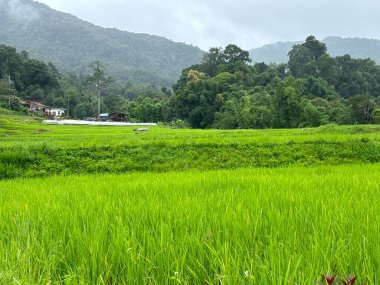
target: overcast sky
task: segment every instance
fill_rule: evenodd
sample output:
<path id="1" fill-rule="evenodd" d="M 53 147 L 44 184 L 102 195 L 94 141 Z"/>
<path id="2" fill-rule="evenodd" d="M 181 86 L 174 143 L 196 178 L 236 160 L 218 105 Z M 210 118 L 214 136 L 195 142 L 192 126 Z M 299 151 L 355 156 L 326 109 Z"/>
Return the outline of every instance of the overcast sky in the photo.
<path id="1" fill-rule="evenodd" d="M 57 10 L 67 12 L 85 20 L 104 27 L 112 27 L 133 32 L 139 32 L 163 36 L 175 41 L 196 45 L 205 50 L 215 46 L 224 46 L 230 43 L 234 43 L 245 49 L 249 49 L 273 42 L 303 40 L 309 35 L 314 35 L 320 39 L 329 36 L 380 38 L 380 1 L 376 0 L 37 0 Z"/>

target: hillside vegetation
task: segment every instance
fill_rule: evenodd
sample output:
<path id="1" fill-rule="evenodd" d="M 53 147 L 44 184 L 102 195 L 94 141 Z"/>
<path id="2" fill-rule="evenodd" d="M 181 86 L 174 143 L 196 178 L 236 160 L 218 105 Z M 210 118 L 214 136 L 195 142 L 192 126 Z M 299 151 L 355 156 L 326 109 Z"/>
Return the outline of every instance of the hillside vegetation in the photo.
<path id="1" fill-rule="evenodd" d="M 66 115 L 73 118 L 98 117 L 98 104 L 101 112 L 128 112 L 130 120 L 144 122 L 161 122 L 195 128 L 240 129 L 283 128 L 315 127 L 332 123 L 342 125 L 380 123 L 380 66 L 370 59 L 355 59 L 348 55 L 333 57 L 327 53 L 326 45 L 310 35 L 303 43 L 293 46 L 287 64 L 273 65 L 262 63 L 250 64 L 249 53 L 233 44 L 228 45 L 224 48 L 212 48 L 204 56 L 201 63 L 185 68 L 173 88 L 139 85 L 129 83 L 121 84 L 114 81 L 109 72 L 99 60 L 91 64 L 91 71 L 80 76 L 59 73 L 52 63 L 47 64 L 29 57 L 26 51 L 17 52 L 13 47 L 0 45 L 0 105 L 9 105 L 13 110 L 22 109 L 16 98 L 41 102 L 49 106 L 62 107 L 67 109 Z M 15 104 L 9 104 L 9 93 L 12 88 L 14 97 Z"/>
<path id="2" fill-rule="evenodd" d="M 78 73 L 87 71 L 90 64 L 96 60 L 102 61 L 107 69 L 111 71 L 113 77 L 124 82 L 129 81 L 166 86 L 171 86 L 175 81 L 183 68 L 200 61 L 202 57 L 202 52 L 199 48 L 181 43 L 175 43 L 163 37 L 132 33 L 113 29 L 106 29 L 81 20 L 71 15 L 54 10 L 43 4 L 29 0 L 2 0 L 0 4 L 0 43 L 14 46 L 21 50 L 27 50 L 32 57 L 54 63 L 61 71 Z"/>

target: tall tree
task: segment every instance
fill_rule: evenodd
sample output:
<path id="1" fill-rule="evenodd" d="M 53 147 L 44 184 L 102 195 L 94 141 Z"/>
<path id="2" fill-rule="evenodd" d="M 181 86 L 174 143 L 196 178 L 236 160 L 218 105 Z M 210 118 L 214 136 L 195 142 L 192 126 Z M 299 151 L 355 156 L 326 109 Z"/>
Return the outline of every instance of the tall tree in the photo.
<path id="1" fill-rule="evenodd" d="M 319 59 L 324 55 L 328 52 L 327 51 L 326 44 L 319 41 L 313 36 L 310 36 L 306 38 L 305 43 L 301 44 L 305 47 L 311 51 L 314 57 L 314 59 L 318 60 Z"/>
<path id="2" fill-rule="evenodd" d="M 232 44 L 230 44 L 226 46 L 222 54 L 222 57 L 225 63 L 229 63 L 242 62 L 246 63 L 247 62 L 251 62 L 250 56 L 248 51 L 243 50 L 236 45 Z"/>
<path id="3" fill-rule="evenodd" d="M 288 54 L 289 58 L 288 66 L 290 71 L 293 76 L 297 77 L 314 76 L 318 76 L 320 72 L 318 64 L 320 59 L 327 54 L 327 49 L 325 44 L 319 41 L 313 36 L 309 36 L 303 44 L 294 45 L 292 49 Z"/>
<path id="4" fill-rule="evenodd" d="M 202 62 L 202 68 L 205 73 L 212 77 L 216 75 L 217 67 L 217 66 L 223 62 L 222 55 L 222 50 L 221 48 L 213 47 L 214 48 L 210 48 L 208 53 L 205 53 Z"/>
<path id="5" fill-rule="evenodd" d="M 86 81 L 91 84 L 93 84 L 96 89 L 97 99 L 98 103 L 97 112 L 97 117 L 99 118 L 101 110 L 101 98 L 100 100 L 101 93 L 103 88 L 108 85 L 112 82 L 112 78 L 108 76 L 106 76 L 104 67 L 102 63 L 98 60 L 94 62 L 90 65 L 90 66 L 93 72 L 92 75 L 88 76 Z"/>

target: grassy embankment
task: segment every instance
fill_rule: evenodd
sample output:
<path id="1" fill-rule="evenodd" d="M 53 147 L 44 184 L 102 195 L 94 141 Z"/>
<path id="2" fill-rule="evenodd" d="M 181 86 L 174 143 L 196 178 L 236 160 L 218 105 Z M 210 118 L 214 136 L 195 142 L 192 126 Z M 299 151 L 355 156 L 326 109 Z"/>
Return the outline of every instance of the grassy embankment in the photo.
<path id="1" fill-rule="evenodd" d="M 356 166 L 291 167 L 282 169 L 222 170 L 207 172 L 189 171 L 185 172 L 116 174 L 7 180 L 0 182 L 0 284 L 310 284 L 322 273 L 330 272 L 347 273 L 353 272 L 368 284 L 378 284 L 380 273 L 380 199 L 379 164 Z"/>
<path id="2" fill-rule="evenodd" d="M 14 115 L 2 116 L 0 111 L 0 178 L 47 176 L 53 174 L 92 173 L 144 171 L 166 171 L 196 169 L 230 169 L 246 167 L 275 167 L 295 164 L 308 165 L 335 165 L 347 163 L 371 163 L 380 162 L 380 126 L 326 126 L 315 129 L 273 130 L 238 130 L 230 131 L 208 130 L 177 130 L 160 127 L 151 128 L 149 132 L 136 134 L 133 127 L 58 126 L 43 125 L 38 121 L 30 117 L 21 117 Z"/>

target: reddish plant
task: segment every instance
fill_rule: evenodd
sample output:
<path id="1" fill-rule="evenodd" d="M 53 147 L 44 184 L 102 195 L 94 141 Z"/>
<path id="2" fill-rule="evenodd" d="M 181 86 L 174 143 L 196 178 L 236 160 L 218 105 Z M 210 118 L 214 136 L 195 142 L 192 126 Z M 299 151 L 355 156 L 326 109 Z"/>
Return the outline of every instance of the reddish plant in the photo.
<path id="1" fill-rule="evenodd" d="M 336 273 L 335 275 L 325 274 L 327 275 L 322 274 L 322 276 L 327 283 L 328 285 L 332 285 L 333 284 L 336 277 Z"/>
<path id="2" fill-rule="evenodd" d="M 334 282 L 336 278 L 337 275 L 336 274 L 334 275 L 327 274 L 325 275 L 326 274 L 321 274 L 322 277 L 325 282 L 329 285 L 335 284 L 334 283 Z M 325 285 L 326 284 L 322 281 L 316 281 L 316 283 L 321 285 Z"/>
<path id="3" fill-rule="evenodd" d="M 332 275 L 328 274 L 321 274 L 323 281 L 316 281 L 317 284 L 323 285 L 327 284 L 328 285 L 332 285 L 334 284 L 339 285 L 337 284 L 346 285 L 353 285 L 357 281 L 357 277 L 352 274 L 348 275 L 350 276 L 343 277 L 343 280 L 340 280 L 337 276 L 336 274 Z"/>
<path id="4" fill-rule="evenodd" d="M 342 281 L 344 285 L 351 285 L 355 283 L 357 279 L 357 277 L 355 277 L 355 276 L 351 274 L 352 275 L 347 276 L 349 277 L 344 277 L 344 280 Z"/>

